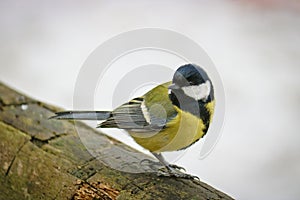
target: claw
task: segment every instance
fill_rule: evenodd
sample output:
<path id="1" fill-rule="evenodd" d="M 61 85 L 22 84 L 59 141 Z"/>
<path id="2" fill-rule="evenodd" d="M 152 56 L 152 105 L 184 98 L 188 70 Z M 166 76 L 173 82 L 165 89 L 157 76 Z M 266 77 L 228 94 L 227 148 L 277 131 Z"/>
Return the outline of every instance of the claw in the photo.
<path id="1" fill-rule="evenodd" d="M 184 168 L 173 164 L 169 164 L 163 157 L 160 153 L 151 153 L 161 162 L 157 162 L 147 159 L 145 159 L 140 162 L 142 165 L 144 162 L 148 162 L 148 166 L 153 169 L 156 168 L 156 172 L 158 176 L 172 177 L 183 178 L 193 180 L 198 179 L 200 182 L 200 179 L 196 176 L 184 173 L 185 171 L 185 169 Z"/>
<path id="2" fill-rule="evenodd" d="M 186 172 L 185 168 L 182 167 L 174 164 L 169 164 L 168 167 L 178 170 Z"/>
<path id="3" fill-rule="evenodd" d="M 144 164 L 149 167 L 153 170 L 157 171 L 156 170 L 161 168 L 163 167 L 161 163 L 160 162 L 156 162 L 152 160 L 148 159 L 144 159 L 140 161 L 140 165 L 144 165 Z"/>
<path id="4" fill-rule="evenodd" d="M 149 164 L 154 165 L 161 166 L 163 165 L 159 162 L 156 162 L 152 160 L 148 159 L 144 159 L 140 161 L 140 165 L 141 164 L 145 163 L 151 165 Z"/>
<path id="5" fill-rule="evenodd" d="M 182 178 L 191 180 L 195 180 L 196 179 L 200 181 L 200 178 L 196 176 L 181 172 L 182 171 L 175 170 L 171 170 L 165 171 L 162 169 L 157 172 L 158 177 L 159 176 L 170 177 Z"/>

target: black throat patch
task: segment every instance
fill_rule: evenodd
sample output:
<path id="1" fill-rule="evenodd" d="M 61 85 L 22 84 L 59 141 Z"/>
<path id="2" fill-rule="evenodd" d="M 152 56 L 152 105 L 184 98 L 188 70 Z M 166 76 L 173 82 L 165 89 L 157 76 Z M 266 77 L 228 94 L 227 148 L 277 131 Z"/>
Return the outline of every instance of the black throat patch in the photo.
<path id="1" fill-rule="evenodd" d="M 210 113 L 208 109 L 207 109 L 205 105 L 211 101 L 211 97 L 209 100 L 208 98 L 206 103 L 201 100 L 196 101 L 196 100 L 190 97 L 186 96 L 183 92 L 184 91 L 177 90 L 175 94 L 173 91 L 169 94 L 169 97 L 173 104 L 183 110 L 190 113 L 195 116 L 201 119 L 202 119 L 203 122 L 205 126 L 205 129 L 203 130 L 204 134 L 203 136 L 205 135 L 208 129 L 210 122 Z"/>

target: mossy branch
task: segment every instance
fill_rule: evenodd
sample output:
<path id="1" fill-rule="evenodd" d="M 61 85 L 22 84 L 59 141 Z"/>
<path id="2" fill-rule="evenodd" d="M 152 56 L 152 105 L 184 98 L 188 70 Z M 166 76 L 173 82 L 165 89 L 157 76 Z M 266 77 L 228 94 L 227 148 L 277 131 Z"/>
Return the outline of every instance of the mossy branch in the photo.
<path id="1" fill-rule="evenodd" d="M 232 198 L 208 185 L 202 182 L 169 177 L 159 177 L 152 173 L 126 173 L 108 167 L 90 154 L 82 143 L 72 122 L 68 121 L 48 120 L 51 115 L 59 109 L 28 97 L 0 83 L 0 199 L 115 199 L 228 199 Z M 125 165 L 128 161 L 124 156 L 117 157 L 120 152 L 114 149 L 130 149 L 126 158 L 137 157 L 146 158 L 146 155 L 135 151 L 133 156 L 129 154 L 134 151 L 127 146 L 106 136 L 82 123 L 76 123 L 76 128 L 84 132 L 87 138 L 97 136 L 101 143 L 100 150 L 104 156 L 108 149 L 116 154 L 112 162 L 117 162 Z M 104 146 L 106 151 L 101 151 Z M 125 167 L 131 167 L 130 163 Z M 90 142 L 96 141 L 91 138 Z"/>

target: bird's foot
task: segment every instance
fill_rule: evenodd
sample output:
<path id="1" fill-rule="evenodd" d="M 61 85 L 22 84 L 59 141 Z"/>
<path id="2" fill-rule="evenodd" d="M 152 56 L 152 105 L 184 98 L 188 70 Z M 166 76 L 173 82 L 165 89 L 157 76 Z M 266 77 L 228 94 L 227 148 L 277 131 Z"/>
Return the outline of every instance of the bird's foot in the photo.
<path id="1" fill-rule="evenodd" d="M 174 164 L 169 164 L 168 167 L 176 170 L 184 171 L 185 172 L 186 171 L 185 168 L 182 167 Z"/>
<path id="2" fill-rule="evenodd" d="M 196 176 L 185 173 L 179 170 L 179 169 L 183 169 L 184 168 L 174 165 L 176 166 L 175 169 L 173 165 L 173 169 L 170 165 L 167 167 L 161 168 L 157 173 L 158 176 L 171 177 L 181 178 L 193 180 L 199 180 L 200 182 L 200 178 Z"/>
<path id="3" fill-rule="evenodd" d="M 145 164 L 152 169 L 156 171 L 157 171 L 157 175 L 163 177 L 172 177 L 188 179 L 193 180 L 199 180 L 200 182 L 200 179 L 196 176 L 185 173 L 184 173 L 186 170 L 184 168 L 177 165 L 171 164 L 166 165 L 168 166 L 164 166 L 160 163 L 162 162 L 156 162 L 152 160 L 148 159 L 144 159 L 140 162 L 143 166 Z"/>
<path id="4" fill-rule="evenodd" d="M 157 170 L 163 167 L 163 166 L 160 162 L 156 162 L 152 160 L 148 159 L 144 159 L 141 161 L 140 162 L 141 165 L 145 165 L 151 168 L 151 169 L 156 171 Z"/>
<path id="5" fill-rule="evenodd" d="M 144 159 L 139 163 L 143 165 L 145 163 L 147 164 L 145 165 L 151 166 L 152 169 L 154 166 L 158 166 L 156 167 L 160 170 L 162 168 L 166 168 L 160 163 L 162 162 L 156 162 L 152 160 L 148 159 Z M 174 164 L 168 164 L 167 168 L 171 170 L 175 170 L 186 171 L 185 168 L 182 167 Z"/>

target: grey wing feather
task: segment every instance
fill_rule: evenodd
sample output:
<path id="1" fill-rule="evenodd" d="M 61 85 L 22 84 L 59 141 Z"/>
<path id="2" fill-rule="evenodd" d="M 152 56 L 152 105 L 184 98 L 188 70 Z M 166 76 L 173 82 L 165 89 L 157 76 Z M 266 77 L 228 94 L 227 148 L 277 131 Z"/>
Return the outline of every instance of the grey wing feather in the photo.
<path id="1" fill-rule="evenodd" d="M 162 123 L 157 120 L 153 120 L 153 124 L 151 120 L 151 124 L 147 122 L 143 113 L 141 106 L 144 99 L 141 97 L 132 100 L 127 103 L 122 105 L 114 110 L 112 113 L 111 117 L 109 118 L 105 121 L 101 123 L 100 123 L 98 127 L 105 128 L 118 128 L 137 131 L 143 132 L 157 129 L 161 129 L 165 124 L 165 123 L 166 122 Z"/>

